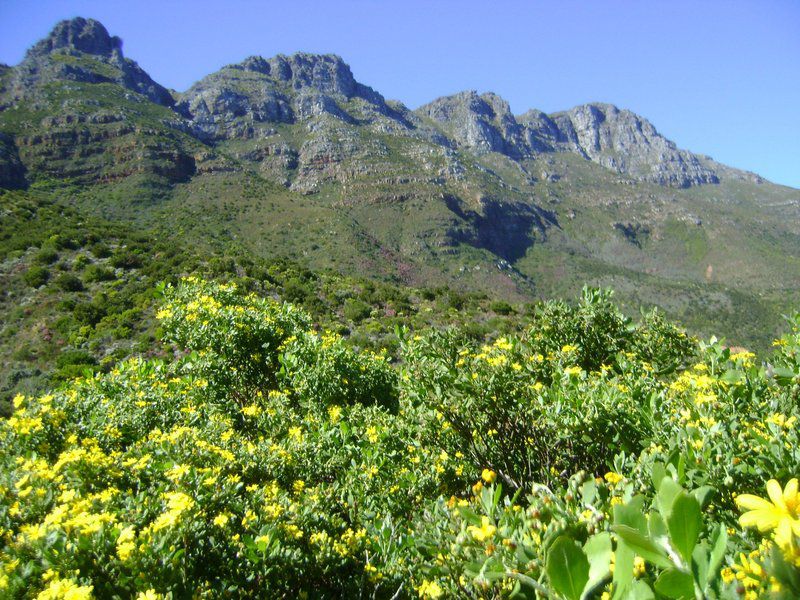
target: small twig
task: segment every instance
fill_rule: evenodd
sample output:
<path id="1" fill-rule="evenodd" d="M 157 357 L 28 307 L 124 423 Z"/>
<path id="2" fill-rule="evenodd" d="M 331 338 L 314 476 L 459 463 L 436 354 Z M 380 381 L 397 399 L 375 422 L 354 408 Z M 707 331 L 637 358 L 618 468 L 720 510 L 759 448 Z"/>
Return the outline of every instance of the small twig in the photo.
<path id="1" fill-rule="evenodd" d="M 390 599 L 391 600 L 397 600 L 400 596 L 400 594 L 404 586 L 404 582 L 401 582 L 401 583 L 399 587 L 394 594 Z"/>

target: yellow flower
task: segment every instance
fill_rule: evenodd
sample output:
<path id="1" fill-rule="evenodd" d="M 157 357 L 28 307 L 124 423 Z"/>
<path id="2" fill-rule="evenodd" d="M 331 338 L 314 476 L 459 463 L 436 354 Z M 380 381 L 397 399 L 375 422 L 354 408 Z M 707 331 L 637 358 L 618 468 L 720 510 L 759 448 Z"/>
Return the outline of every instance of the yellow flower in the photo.
<path id="1" fill-rule="evenodd" d="M 622 475 L 612 471 L 605 474 L 605 479 L 609 484 L 615 485 L 623 479 Z"/>
<path id="2" fill-rule="evenodd" d="M 301 427 L 293 426 L 288 428 L 288 436 L 298 443 L 303 441 L 303 433 Z"/>
<path id="3" fill-rule="evenodd" d="M 134 551 L 136 546 L 135 541 L 136 535 L 135 528 L 131 526 L 123 528 L 117 540 L 117 553 L 121 561 L 126 561 Z"/>
<path id="4" fill-rule="evenodd" d="M 736 502 L 739 508 L 749 511 L 741 515 L 739 520 L 742 527 L 756 527 L 762 532 L 775 530 L 775 541 L 782 549 L 791 544 L 793 534 L 800 537 L 800 494 L 798 494 L 798 478 L 790 479 L 782 491 L 777 480 L 772 479 L 768 481 L 766 488 L 771 501 L 749 494 L 744 494 L 737 497 Z"/>
<path id="5" fill-rule="evenodd" d="M 137 595 L 136 600 L 160 600 L 164 597 L 153 589 L 148 589 L 147 591 L 141 592 Z"/>
<path id="6" fill-rule="evenodd" d="M 495 526 L 491 524 L 489 517 L 483 515 L 481 527 L 473 526 L 469 526 L 468 530 L 474 539 L 479 542 L 482 542 L 494 536 L 496 530 Z"/>
<path id="7" fill-rule="evenodd" d="M 225 527 L 230 519 L 230 515 L 226 513 L 220 513 L 214 518 L 213 523 L 217 526 L 223 528 Z"/>
<path id="8" fill-rule="evenodd" d="M 634 564 L 633 573 L 635 578 L 639 578 L 646 573 L 646 565 L 644 559 L 637 555 L 634 559 Z"/>
<path id="9" fill-rule="evenodd" d="M 444 592 L 441 587 L 437 582 L 424 580 L 417 590 L 420 598 L 432 600 L 436 600 L 442 597 Z"/>
<path id="10" fill-rule="evenodd" d="M 496 473 L 492 470 L 484 468 L 481 476 L 484 481 L 488 484 L 493 484 L 496 479 Z"/>
<path id="11" fill-rule="evenodd" d="M 333 405 L 328 408 L 328 413 L 330 420 L 333 424 L 337 423 L 341 417 L 342 411 L 341 407 L 337 405 Z"/>
<path id="12" fill-rule="evenodd" d="M 94 597 L 92 594 L 93 586 L 80 586 L 74 580 L 60 579 L 52 579 L 48 587 L 38 594 L 37 600 L 89 600 Z"/>
<path id="13" fill-rule="evenodd" d="M 377 428 L 373 426 L 371 426 L 366 429 L 366 435 L 370 443 L 376 443 L 379 438 L 379 434 Z"/>

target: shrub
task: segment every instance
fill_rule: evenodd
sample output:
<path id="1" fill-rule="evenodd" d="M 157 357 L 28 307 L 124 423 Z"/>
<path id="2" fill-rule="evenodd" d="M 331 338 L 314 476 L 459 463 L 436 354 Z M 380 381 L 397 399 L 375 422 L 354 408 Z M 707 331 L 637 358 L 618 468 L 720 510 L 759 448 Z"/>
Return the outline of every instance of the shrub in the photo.
<path id="1" fill-rule="evenodd" d="M 80 303 L 75 306 L 73 310 L 73 315 L 78 322 L 84 325 L 95 325 L 106 315 L 106 311 L 102 307 L 92 303 Z"/>
<path id="2" fill-rule="evenodd" d="M 25 283 L 32 287 L 37 288 L 45 284 L 49 280 L 50 276 L 49 270 L 47 268 L 40 266 L 33 266 L 28 269 L 23 276 Z"/>
<path id="3" fill-rule="evenodd" d="M 370 316 L 371 308 L 368 304 L 354 298 L 349 298 L 344 301 L 343 311 L 344 317 L 349 320 L 357 323 Z"/>
<path id="4" fill-rule="evenodd" d="M 800 326 L 778 340 L 768 363 L 759 364 L 752 354 L 711 343 L 696 346 L 658 316 L 646 316 L 635 326 L 594 293 L 573 309 L 553 302 L 541 308 L 539 327 L 480 346 L 458 329 L 403 337 L 400 369 L 391 368 L 384 356 L 352 348 L 336 335 L 315 333 L 305 312 L 246 292 L 236 286 L 187 278 L 176 286 L 161 286 L 163 302 L 158 314 L 172 353 L 167 360 L 132 358 L 110 366 L 127 351 L 121 346 L 98 367 L 92 354 L 78 348 L 61 352 L 56 379 L 83 375 L 40 397 L 15 396 L 13 415 L 0 422 L 0 588 L 3 597 L 192 598 L 312 597 L 417 598 L 747 598 L 800 596 L 797 466 L 800 462 Z M 541 334 L 546 325 L 558 338 L 551 340 Z"/>
<path id="5" fill-rule="evenodd" d="M 112 281 L 116 279 L 116 275 L 113 270 L 99 264 L 92 264 L 87 266 L 84 272 L 85 281 L 90 283 L 95 282 Z"/>
<path id="6" fill-rule="evenodd" d="M 490 304 L 490 309 L 494 312 L 501 315 L 508 315 L 514 312 L 513 308 L 508 302 L 502 301 L 495 301 Z"/>
<path id="7" fill-rule="evenodd" d="M 131 251 L 119 250 L 113 254 L 109 260 L 109 262 L 114 268 L 133 269 L 140 268 L 143 264 L 141 256 Z"/>
<path id="8" fill-rule="evenodd" d="M 164 331 L 164 339 L 180 349 L 195 352 L 190 368 L 210 381 L 213 389 L 221 395 L 231 394 L 244 402 L 256 391 L 265 391 L 274 387 L 279 366 L 278 358 L 284 343 L 288 338 L 307 328 L 309 320 L 307 315 L 291 306 L 251 295 L 241 296 L 234 284 L 212 284 L 189 278 L 178 288 L 169 286 L 162 288 L 166 301 L 158 316 Z"/>
<path id="9" fill-rule="evenodd" d="M 41 265 L 49 265 L 55 263 L 59 257 L 58 252 L 53 248 L 48 246 L 42 248 L 34 257 L 34 262 Z"/>
<path id="10" fill-rule="evenodd" d="M 72 292 L 80 291 L 84 289 L 83 283 L 80 278 L 73 274 L 67 273 L 63 273 L 55 280 L 55 284 L 61 289 L 65 291 Z"/>
<path id="11" fill-rule="evenodd" d="M 305 403 L 318 403 L 324 406 L 357 404 L 382 406 L 393 411 L 397 409 L 398 399 L 395 373 L 388 364 L 385 356 L 366 352 L 358 353 L 346 347 L 343 339 L 333 334 L 319 335 L 304 333 L 289 342 L 281 359 L 288 383 Z"/>
<path id="12" fill-rule="evenodd" d="M 111 256 L 112 252 L 108 245 L 102 242 L 94 242 L 89 248 L 90 252 L 97 258 L 107 258 Z"/>

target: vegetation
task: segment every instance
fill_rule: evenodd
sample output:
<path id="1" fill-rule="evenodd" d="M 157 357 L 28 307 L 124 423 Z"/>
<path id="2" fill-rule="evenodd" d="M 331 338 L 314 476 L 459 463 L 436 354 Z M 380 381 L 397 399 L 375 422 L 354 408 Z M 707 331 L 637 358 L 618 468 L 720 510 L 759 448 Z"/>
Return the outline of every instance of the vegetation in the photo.
<path id="1" fill-rule="evenodd" d="M 749 352 L 734 352 L 715 341 L 700 345 L 655 313 L 634 324 L 617 309 L 607 292 L 586 290 L 576 306 L 550 302 L 533 309 L 529 328 L 484 344 L 459 330 L 397 331 L 400 346 L 394 362 L 386 352 L 353 349 L 336 333 L 316 330 L 307 312 L 234 285 L 189 277 L 161 288 L 157 316 L 163 340 L 162 358 L 129 358 L 104 373 L 88 373 L 45 395 L 14 397 L 14 414 L 0 425 L 0 534 L 3 594 L 11 598 L 222 597 L 724 598 L 797 597 L 800 591 L 799 441 L 800 315 L 763 365 Z"/>
<path id="2" fill-rule="evenodd" d="M 161 231 L 133 227 L 92 216 L 64 202 L 60 195 L 38 189 L 25 192 L 0 192 L 5 217 L 0 222 L 0 276 L 5 294 L 0 299 L 0 359 L 6 367 L 0 372 L 0 414 L 7 414 L 10 401 L 17 393 L 35 394 L 87 370 L 107 372 L 120 360 L 132 354 L 158 355 L 154 299 L 159 282 L 177 282 L 181 275 L 195 273 L 218 280 L 236 282 L 239 287 L 267 296 L 289 300 L 308 311 L 317 325 L 345 335 L 349 345 L 397 354 L 399 343 L 395 330 L 401 325 L 416 330 L 432 326 L 468 325 L 470 335 L 477 339 L 521 330 L 531 319 L 533 304 L 515 304 L 514 313 L 506 314 L 505 304 L 478 292 L 453 292 L 444 287 L 415 289 L 388 282 L 346 276 L 330 271 L 315 271 L 288 259 L 261 259 L 232 242 L 221 249 L 196 247 Z M 42 266 L 36 259 L 51 247 L 59 253 L 53 264 Z"/>
<path id="3" fill-rule="evenodd" d="M 0 232 L 0 587 L 0 597 L 48 599 L 312 598 L 800 598 L 800 315 L 779 340 L 780 315 L 800 301 L 796 192 L 733 171 L 717 185 L 675 189 L 629 179 L 570 152 L 536 153 L 519 160 L 441 142 L 434 121 L 412 118 L 400 104 L 378 111 L 364 98 L 323 95 L 326 110 L 298 110 L 291 119 L 267 117 L 270 101 L 256 111 L 235 109 L 202 134 L 185 116 L 136 92 L 115 55 L 54 51 L 45 43 L 20 70 L 0 69 L 0 176 Z M 230 69 L 238 93 L 264 95 L 264 79 L 245 69 Z M 296 86 L 280 84 L 278 91 L 298 99 Z"/>

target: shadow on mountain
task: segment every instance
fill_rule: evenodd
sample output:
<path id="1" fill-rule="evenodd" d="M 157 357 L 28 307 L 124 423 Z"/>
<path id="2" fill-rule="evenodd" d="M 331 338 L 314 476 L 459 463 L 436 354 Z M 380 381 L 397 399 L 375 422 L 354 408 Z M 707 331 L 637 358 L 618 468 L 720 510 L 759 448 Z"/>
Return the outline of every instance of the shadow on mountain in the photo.
<path id="1" fill-rule="evenodd" d="M 447 233 L 455 243 L 463 243 L 487 250 L 511 263 L 523 257 L 537 239 L 541 240 L 549 227 L 559 227 L 555 213 L 525 203 L 508 202 L 486 197 L 480 198 L 478 210 L 467 209 L 460 198 L 446 194 L 443 199 L 447 207 L 465 223 L 463 227 L 452 227 Z"/>

